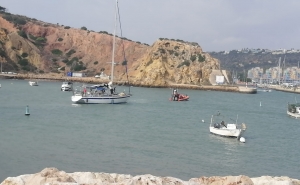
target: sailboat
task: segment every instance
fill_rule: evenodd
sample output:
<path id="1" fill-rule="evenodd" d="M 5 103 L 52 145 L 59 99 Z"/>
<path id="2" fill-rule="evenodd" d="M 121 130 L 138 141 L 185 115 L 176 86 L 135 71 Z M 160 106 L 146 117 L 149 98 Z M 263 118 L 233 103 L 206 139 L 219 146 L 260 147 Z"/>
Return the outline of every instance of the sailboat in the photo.
<path id="1" fill-rule="evenodd" d="M 125 91 L 118 94 L 113 86 L 114 72 L 115 58 L 116 36 L 117 22 L 119 15 L 118 0 L 116 0 L 115 11 L 115 27 L 113 37 L 112 57 L 111 68 L 111 78 L 109 83 L 100 85 L 87 86 L 81 87 L 78 91 L 76 88 L 73 92 L 73 96 L 71 98 L 72 102 L 78 104 L 117 104 L 126 103 L 130 96 L 130 94 L 126 94 Z"/>

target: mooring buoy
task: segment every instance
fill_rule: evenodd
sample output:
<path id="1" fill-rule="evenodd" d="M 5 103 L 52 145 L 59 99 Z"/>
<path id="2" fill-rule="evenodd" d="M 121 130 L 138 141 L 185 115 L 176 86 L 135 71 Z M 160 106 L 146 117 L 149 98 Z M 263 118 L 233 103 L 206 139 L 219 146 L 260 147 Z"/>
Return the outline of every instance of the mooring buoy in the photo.
<path id="1" fill-rule="evenodd" d="M 25 112 L 26 117 L 27 116 L 29 116 L 30 115 L 29 110 L 29 106 L 27 104 Z"/>

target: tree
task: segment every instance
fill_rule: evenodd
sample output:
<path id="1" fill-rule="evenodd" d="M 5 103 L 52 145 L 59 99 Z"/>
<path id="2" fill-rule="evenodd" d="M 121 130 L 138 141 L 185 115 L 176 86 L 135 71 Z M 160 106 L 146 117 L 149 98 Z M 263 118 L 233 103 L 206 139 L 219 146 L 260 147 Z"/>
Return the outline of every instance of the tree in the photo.
<path id="1" fill-rule="evenodd" d="M 1 6 L 0 7 L 0 11 L 1 11 L 5 12 L 6 10 L 6 8 Z"/>
<path id="2" fill-rule="evenodd" d="M 84 26 L 80 28 L 82 29 L 80 30 L 86 30 L 88 29 Z"/>

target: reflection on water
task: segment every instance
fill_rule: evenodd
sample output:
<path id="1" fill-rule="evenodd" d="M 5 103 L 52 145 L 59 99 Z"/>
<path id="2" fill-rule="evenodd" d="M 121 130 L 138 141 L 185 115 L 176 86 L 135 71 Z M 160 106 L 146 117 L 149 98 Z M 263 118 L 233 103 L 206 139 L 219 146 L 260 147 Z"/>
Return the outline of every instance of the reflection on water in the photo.
<path id="1" fill-rule="evenodd" d="M 221 142 L 227 146 L 237 146 L 237 145 L 239 142 L 237 138 L 228 137 L 224 137 L 213 134 L 210 134 L 209 137 L 210 140 L 213 142 Z M 216 140 L 214 141 L 211 140 Z"/>

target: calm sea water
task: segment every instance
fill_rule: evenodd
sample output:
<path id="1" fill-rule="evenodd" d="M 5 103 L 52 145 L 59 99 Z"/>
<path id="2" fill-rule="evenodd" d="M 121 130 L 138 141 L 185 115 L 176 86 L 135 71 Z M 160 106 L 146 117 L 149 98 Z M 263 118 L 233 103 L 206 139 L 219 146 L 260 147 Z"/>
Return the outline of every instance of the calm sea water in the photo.
<path id="1" fill-rule="evenodd" d="M 282 92 L 260 92 L 253 94 L 191 90 L 180 90 L 181 93 L 190 95 L 190 102 L 174 102 L 168 101 L 172 90 L 165 88 L 131 88 L 132 96 L 127 104 L 117 105 L 71 105 L 71 92 L 60 92 L 61 82 L 41 81 L 39 87 L 30 87 L 27 80 L 8 80 L 0 79 L 0 144 L 0 179 L 1 183 L 6 177 L 38 172 L 47 167 L 55 167 L 66 172 L 85 171 L 116 173 L 136 175 L 143 174 L 150 174 L 158 176 L 172 176 L 185 180 L 195 177 L 205 176 L 246 175 L 252 177 L 265 175 L 278 176 L 287 176 L 300 179 L 299 155 L 300 151 L 299 146 L 300 121 L 286 116 L 286 106 L 288 102 L 294 102 L 300 95 Z M 218 112 L 235 119 L 238 113 L 239 122 L 246 122 L 247 130 L 244 135 L 247 143 L 240 143 L 235 139 L 219 137 L 209 133 L 209 123 L 211 115 Z M 29 105 L 31 116 L 24 116 L 26 104 Z M 120 86 L 116 88 L 122 91 L 125 87 Z"/>

